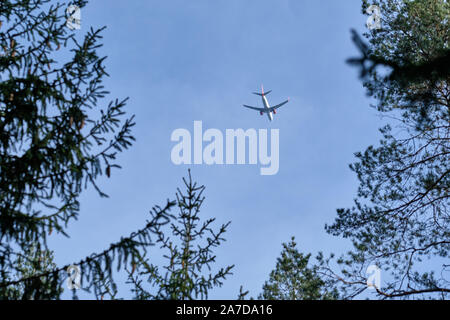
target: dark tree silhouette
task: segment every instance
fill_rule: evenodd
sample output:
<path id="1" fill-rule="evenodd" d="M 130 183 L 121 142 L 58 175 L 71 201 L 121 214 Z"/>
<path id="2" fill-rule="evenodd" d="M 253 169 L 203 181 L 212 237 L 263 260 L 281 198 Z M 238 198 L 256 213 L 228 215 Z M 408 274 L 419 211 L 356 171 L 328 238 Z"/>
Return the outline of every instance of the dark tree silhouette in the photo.
<path id="1" fill-rule="evenodd" d="M 343 297 L 354 297 L 366 290 L 366 269 L 370 264 L 381 267 L 384 280 L 376 292 L 380 298 L 447 298 L 450 292 L 450 280 L 448 276 L 450 245 L 450 216 L 448 211 L 450 179 L 450 106 L 449 29 L 450 2 L 442 0 L 384 0 L 371 2 L 382 9 L 382 28 L 366 34 L 370 44 L 366 44 L 354 33 L 354 38 L 363 55 L 362 59 L 351 59 L 350 63 L 359 65 L 364 85 L 370 95 L 377 99 L 377 111 L 389 118 L 389 123 L 380 130 L 383 136 L 379 146 L 370 146 L 363 152 L 356 153 L 358 161 L 349 167 L 357 174 L 360 184 L 354 207 L 347 209 L 339 209 L 337 220 L 326 228 L 329 233 L 343 236 L 352 240 L 355 250 L 338 260 L 341 270 L 337 271 L 329 262 L 323 261 L 323 274 L 341 283 Z M 432 269 L 430 261 L 440 267 Z M 368 6 L 367 1 L 363 1 L 363 10 Z"/>
<path id="2" fill-rule="evenodd" d="M 106 196 L 95 183 L 99 175 L 113 176 L 113 168 L 119 167 L 115 160 L 117 153 L 129 147 L 134 139 L 130 132 L 134 124 L 133 117 L 125 117 L 125 100 L 114 100 L 105 104 L 104 99 L 108 93 L 101 84 L 107 74 L 104 65 L 105 58 L 98 55 L 102 29 L 85 31 L 79 36 L 66 27 L 66 14 L 67 4 L 53 4 L 48 0 L 33 0 L 17 1 L 5 0 L 0 3 L 0 47 L 4 49 L 0 56 L 0 299 L 18 298 L 29 299 L 59 299 L 62 283 L 67 277 L 67 266 L 56 268 L 50 263 L 40 264 L 35 260 L 47 251 L 47 237 L 54 232 L 64 234 L 67 227 L 79 214 L 79 194 L 88 186 L 95 188 L 101 196 Z M 151 216 L 143 228 L 112 244 L 104 251 L 74 262 L 81 270 L 83 288 L 100 297 L 115 287 L 112 270 L 115 264 L 119 270 L 125 265 L 132 265 L 147 247 L 154 243 L 150 236 L 157 233 L 160 226 L 170 221 L 169 209 L 175 205 L 175 201 L 169 201 L 162 207 L 155 207 L 151 212 Z M 79 0 L 71 2 L 83 10 L 87 1 Z M 35 266 L 30 269 L 23 266 Z M 61 57 L 68 57 L 62 62 Z M 34 251 L 30 253 L 31 245 Z"/>
<path id="3" fill-rule="evenodd" d="M 189 171 L 189 178 L 183 180 L 186 189 L 185 193 L 179 189 L 176 195 L 177 200 L 178 214 L 171 219 L 170 225 L 156 227 L 155 232 L 157 240 L 166 262 L 162 267 L 153 263 L 143 255 L 128 271 L 129 281 L 133 286 L 133 290 L 136 299 L 206 299 L 210 289 L 222 285 L 234 266 L 228 266 L 220 269 L 213 273 L 205 274 L 205 268 L 211 273 L 211 268 L 215 261 L 216 257 L 213 252 L 214 248 L 218 246 L 225 240 L 223 236 L 230 222 L 223 224 L 216 232 L 211 228 L 216 218 L 210 218 L 202 221 L 199 215 L 204 198 L 203 193 L 206 187 L 193 182 Z M 155 251 L 152 256 L 154 260 Z M 167 227 L 171 230 L 166 231 Z"/>
<path id="4" fill-rule="evenodd" d="M 311 254 L 302 254 L 297 249 L 295 240 L 293 237 L 289 243 L 283 243 L 283 249 L 280 256 L 277 260 L 276 267 L 270 274 L 269 280 L 265 282 L 262 292 L 259 297 L 260 299 L 273 300 L 326 300 L 337 299 L 339 296 L 337 291 L 330 284 L 321 279 L 317 266 L 310 263 Z"/>

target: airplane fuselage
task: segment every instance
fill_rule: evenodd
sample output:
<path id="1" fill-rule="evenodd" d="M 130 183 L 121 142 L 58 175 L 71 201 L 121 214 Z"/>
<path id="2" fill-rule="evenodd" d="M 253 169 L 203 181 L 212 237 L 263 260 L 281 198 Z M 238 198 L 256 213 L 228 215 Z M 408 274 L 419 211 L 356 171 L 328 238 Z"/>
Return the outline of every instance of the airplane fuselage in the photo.
<path id="1" fill-rule="evenodd" d="M 261 93 L 257 92 L 253 92 L 253 94 L 260 96 L 262 100 L 263 107 L 256 107 L 243 104 L 244 107 L 258 111 L 261 115 L 262 116 L 266 113 L 270 121 L 274 120 L 273 119 L 273 115 L 277 113 L 276 110 L 284 105 L 289 102 L 289 97 L 287 100 L 272 107 L 270 106 L 266 97 L 270 92 L 271 94 L 271 90 L 270 90 L 265 93 L 263 88 L 261 85 Z"/>
<path id="2" fill-rule="evenodd" d="M 271 111 L 270 110 L 270 106 L 267 100 L 265 95 L 262 96 L 262 101 L 265 109 L 269 110 L 266 112 L 270 121 L 274 120 L 273 119 L 273 115 Z"/>

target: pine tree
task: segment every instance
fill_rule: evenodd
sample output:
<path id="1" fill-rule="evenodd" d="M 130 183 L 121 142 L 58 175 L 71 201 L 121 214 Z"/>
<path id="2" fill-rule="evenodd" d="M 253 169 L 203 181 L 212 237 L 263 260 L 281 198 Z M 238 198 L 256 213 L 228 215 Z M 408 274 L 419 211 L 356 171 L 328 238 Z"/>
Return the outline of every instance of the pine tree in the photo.
<path id="1" fill-rule="evenodd" d="M 380 130 L 383 137 L 378 146 L 370 146 L 363 152 L 356 153 L 358 161 L 349 167 L 357 174 L 360 184 L 354 208 L 339 209 L 336 221 L 326 228 L 328 232 L 351 239 L 354 245 L 354 250 L 338 261 L 342 272 L 337 272 L 334 267 L 324 262 L 324 273 L 341 283 L 346 297 L 353 297 L 366 290 L 366 270 L 369 265 L 376 265 L 381 268 L 384 281 L 376 291 L 378 296 L 384 298 L 447 298 L 450 292 L 450 279 L 448 273 L 450 246 L 450 214 L 448 210 L 450 179 L 450 75 L 449 46 L 450 28 L 449 24 L 450 2 L 443 0 L 384 0 L 371 2 L 380 7 L 382 14 L 382 28 L 365 34 L 370 44 L 365 43 L 354 34 L 355 41 L 363 53 L 362 59 L 350 59 L 351 64 L 369 62 L 369 67 L 363 65 L 361 76 L 369 94 L 378 100 L 376 107 L 389 123 Z M 441 268 L 434 270 L 428 265 L 431 260 L 441 264 Z M 368 7 L 368 1 L 363 1 L 363 11 Z"/>
<path id="2" fill-rule="evenodd" d="M 275 269 L 271 271 L 269 279 L 263 286 L 263 291 L 259 296 L 260 299 L 273 300 L 324 300 L 337 299 L 338 295 L 337 291 L 329 286 L 326 282 L 322 280 L 318 272 L 318 266 L 309 266 L 310 262 L 311 254 L 304 255 L 298 251 L 294 236 L 289 243 L 283 243 L 283 249 L 280 256 L 277 260 Z"/>
<path id="3" fill-rule="evenodd" d="M 110 178 L 119 166 L 116 162 L 116 155 L 129 147 L 134 139 L 131 133 L 134 118 L 125 116 L 125 100 L 114 100 L 105 104 L 107 92 L 101 84 L 106 74 L 104 64 L 105 58 L 98 55 L 102 29 L 72 30 L 67 27 L 66 4 L 51 4 L 49 0 L 25 0 L 19 1 L 5 0 L 0 2 L 0 46 L 3 50 L 0 56 L 0 299 L 11 298 L 11 289 L 26 299 L 52 299 L 60 297 L 62 283 L 67 277 L 67 265 L 56 268 L 51 265 L 38 268 L 32 274 L 23 270 L 23 265 L 33 265 L 35 254 L 29 254 L 30 246 L 38 248 L 38 255 L 47 252 L 47 237 L 53 233 L 67 235 L 65 231 L 68 225 L 78 217 L 80 210 L 78 199 L 82 191 L 88 187 L 94 188 L 102 196 L 106 196 L 96 184 L 96 179 L 103 174 Z M 169 222 L 168 212 L 175 202 L 168 201 L 166 205 L 152 210 L 150 219 L 143 228 L 113 244 L 104 251 L 74 262 L 81 269 L 83 289 L 93 290 L 97 298 L 115 286 L 112 274 L 114 263 L 119 269 L 138 257 L 138 251 L 152 244 L 151 234 L 158 226 Z M 78 0 L 71 3 L 83 10 L 88 1 Z"/>
<path id="4" fill-rule="evenodd" d="M 156 242 L 164 253 L 163 257 L 166 262 L 162 267 L 154 264 L 145 256 L 140 257 L 133 265 L 130 271 L 128 268 L 129 282 L 132 284 L 136 299 L 175 299 L 179 300 L 194 299 L 206 299 L 210 289 L 222 285 L 227 276 L 231 274 L 233 265 L 222 268 L 213 273 L 209 273 L 216 257 L 213 252 L 214 248 L 218 246 L 225 240 L 223 236 L 230 222 L 222 225 L 217 231 L 213 230 L 212 225 L 216 219 L 210 218 L 203 221 L 200 217 L 200 210 L 204 200 L 203 194 L 205 187 L 193 182 L 189 171 L 189 178 L 183 180 L 186 189 L 185 193 L 179 189 L 176 195 L 176 205 L 179 211 L 171 220 L 170 225 L 158 227 L 156 231 L 157 238 Z M 207 268 L 208 273 L 204 273 Z"/>
<path id="5" fill-rule="evenodd" d="M 15 263 L 18 272 L 14 275 L 19 279 L 27 278 L 37 274 L 41 274 L 56 269 L 57 265 L 53 262 L 54 254 L 51 250 L 43 250 L 39 248 L 39 244 L 32 244 L 24 253 L 24 255 L 18 256 Z M 25 298 L 30 298 L 26 296 L 26 287 L 22 281 L 18 285 L 6 287 L 0 294 L 3 298 L 14 300 Z M 62 286 L 55 291 L 53 287 L 53 283 L 49 282 L 47 277 L 37 278 L 38 281 L 44 296 L 55 299 L 59 299 L 63 290 Z M 10 281 L 14 279 L 4 279 Z"/>

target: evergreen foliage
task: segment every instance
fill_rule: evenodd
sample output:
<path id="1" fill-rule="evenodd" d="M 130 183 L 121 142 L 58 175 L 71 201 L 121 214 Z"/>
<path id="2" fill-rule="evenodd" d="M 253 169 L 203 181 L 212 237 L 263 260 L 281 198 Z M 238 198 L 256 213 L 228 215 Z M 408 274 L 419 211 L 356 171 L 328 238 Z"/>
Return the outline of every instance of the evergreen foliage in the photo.
<path id="1" fill-rule="evenodd" d="M 176 196 L 177 200 L 178 214 L 171 220 L 170 224 L 156 228 L 155 232 L 159 249 L 166 254 L 162 255 L 166 262 L 162 267 L 151 263 L 151 259 L 142 256 L 128 272 L 129 276 L 129 282 L 133 284 L 133 290 L 136 299 L 175 299 L 179 300 L 194 299 L 208 299 L 208 291 L 214 287 L 222 285 L 227 276 L 231 275 L 231 271 L 234 266 L 228 266 L 211 273 L 205 274 L 205 270 L 211 272 L 211 266 L 215 261 L 216 257 L 212 250 L 226 240 L 222 237 L 230 223 L 222 224 L 217 231 L 213 230 L 212 225 L 216 219 L 210 218 L 203 221 L 199 215 L 204 199 L 203 193 L 206 187 L 193 182 L 189 171 L 188 179 L 182 178 L 187 191 L 183 192 L 179 188 Z M 153 261 L 156 254 L 152 254 Z M 167 227 L 171 230 L 166 231 Z"/>
<path id="2" fill-rule="evenodd" d="M 107 92 L 102 83 L 107 74 L 104 64 L 106 58 L 99 55 L 102 28 L 85 32 L 69 30 L 66 25 L 68 3 L 53 3 L 49 0 L 5 0 L 0 3 L 0 47 L 4 49 L 0 57 L 0 299 L 59 299 L 67 276 L 67 270 L 70 265 L 56 267 L 47 248 L 47 236 L 57 233 L 67 236 L 66 229 L 80 214 L 79 196 L 85 188 L 93 188 L 100 196 L 106 197 L 95 181 L 102 175 L 113 177 L 113 168 L 120 168 L 116 161 L 117 154 L 130 147 L 134 139 L 131 131 L 135 121 L 125 113 L 126 99 L 105 103 Z M 197 230 L 198 209 L 203 199 L 188 198 L 198 192 L 200 197 L 204 187 L 195 187 L 189 177 L 191 189 L 187 198 L 180 192 L 177 201 L 169 201 L 163 206 L 155 206 L 150 212 L 150 217 L 143 228 L 112 244 L 102 252 L 96 253 L 72 264 L 80 269 L 82 289 L 92 293 L 98 298 L 118 296 L 117 285 L 112 275 L 116 272 L 140 266 L 149 248 L 157 243 L 171 244 L 161 228 L 165 225 L 175 226 L 175 220 L 188 230 L 174 229 L 181 236 L 200 240 L 205 236 L 206 246 L 194 249 L 189 240 L 183 247 L 169 247 L 175 265 L 184 264 L 161 289 L 166 291 L 154 297 L 166 298 L 207 296 L 207 290 L 218 284 L 231 271 L 229 266 L 208 278 L 198 275 L 201 268 L 214 262 L 213 248 L 221 243 L 227 224 L 215 235 L 209 225 L 215 220 L 209 220 Z M 180 216 L 176 219 L 169 211 L 177 205 L 180 209 Z M 83 9 L 88 1 L 78 0 L 70 3 Z M 156 274 L 153 280 L 159 284 L 163 277 Z M 183 200 L 193 207 L 183 207 Z"/>
<path id="3" fill-rule="evenodd" d="M 336 299 L 339 297 L 337 291 L 322 280 L 318 272 L 318 266 L 309 266 L 311 254 L 304 255 L 298 251 L 294 236 L 289 243 L 283 243 L 283 249 L 280 256 L 277 260 L 276 267 L 270 274 L 269 280 L 264 283 L 263 291 L 259 296 L 260 299 L 273 300 L 325 300 Z"/>
<path id="4" fill-rule="evenodd" d="M 352 239 L 354 250 L 338 261 L 341 269 L 339 273 L 326 261 L 322 261 L 325 275 L 342 283 L 343 297 L 354 297 L 367 289 L 365 272 L 369 265 L 378 265 L 382 270 L 383 282 L 377 293 L 380 298 L 447 298 L 450 291 L 450 280 L 448 276 L 450 245 L 449 189 L 450 185 L 450 98 L 449 29 L 450 3 L 444 0 L 384 0 L 372 2 L 382 9 L 382 28 L 366 34 L 370 44 L 365 43 L 354 34 L 354 38 L 363 55 L 362 59 L 351 59 L 349 63 L 361 65 L 364 85 L 370 95 L 377 99 L 376 109 L 389 120 L 387 125 L 380 129 L 382 136 L 379 146 L 369 146 L 365 151 L 356 153 L 358 161 L 349 167 L 357 174 L 360 183 L 354 207 L 347 209 L 339 209 L 337 220 L 326 228 L 329 233 Z M 430 260 L 442 266 L 436 270 L 429 267 Z M 370 4 L 363 0 L 363 11 Z"/>

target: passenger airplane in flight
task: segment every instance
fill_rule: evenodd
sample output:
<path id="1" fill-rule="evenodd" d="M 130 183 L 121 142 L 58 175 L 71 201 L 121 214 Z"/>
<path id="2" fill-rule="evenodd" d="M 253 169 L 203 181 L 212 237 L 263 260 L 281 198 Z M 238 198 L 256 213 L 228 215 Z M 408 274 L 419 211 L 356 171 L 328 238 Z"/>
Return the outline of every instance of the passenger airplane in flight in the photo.
<path id="1" fill-rule="evenodd" d="M 253 92 L 253 94 L 257 95 L 262 97 L 263 106 L 265 106 L 263 108 L 253 107 L 254 106 L 243 105 L 244 107 L 259 111 L 261 116 L 265 113 L 267 114 L 270 121 L 274 120 L 273 119 L 273 114 L 276 114 L 276 110 L 285 104 L 289 102 L 289 98 L 285 101 L 279 104 L 272 107 L 271 108 L 266 98 L 266 94 L 267 96 L 271 91 L 270 89 L 268 92 L 264 92 L 263 86 L 261 86 L 261 93 Z"/>

